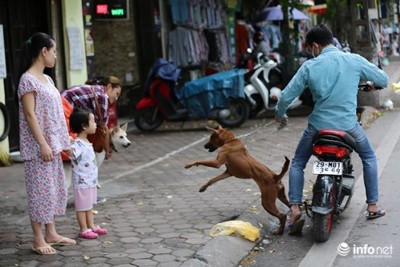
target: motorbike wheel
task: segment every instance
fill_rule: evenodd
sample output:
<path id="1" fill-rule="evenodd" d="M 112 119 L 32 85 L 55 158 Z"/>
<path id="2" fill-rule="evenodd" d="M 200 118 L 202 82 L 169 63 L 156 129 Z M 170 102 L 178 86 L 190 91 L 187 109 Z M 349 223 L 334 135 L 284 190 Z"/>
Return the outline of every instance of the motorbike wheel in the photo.
<path id="1" fill-rule="evenodd" d="M 151 108 L 147 108 L 139 110 L 135 116 L 135 124 L 138 129 L 145 132 L 150 132 L 155 130 L 159 127 L 160 127 L 164 120 L 158 109 L 155 107 L 149 107 Z"/>
<path id="2" fill-rule="evenodd" d="M 229 100 L 229 104 L 230 116 L 226 118 L 222 119 L 218 119 L 218 122 L 224 127 L 238 127 L 242 125 L 249 117 L 250 110 L 249 106 L 245 100 L 246 99 L 238 98 L 232 98 L 230 99 Z"/>
<path id="3" fill-rule="evenodd" d="M 251 108 L 250 106 L 250 113 L 249 118 L 255 118 L 258 114 L 264 107 L 263 99 L 262 98 L 260 94 L 253 94 L 251 97 L 255 100 L 256 104 L 257 105 Z"/>
<path id="4" fill-rule="evenodd" d="M 334 213 L 335 199 L 336 201 L 335 192 L 335 187 L 332 187 L 330 194 L 330 203 L 332 210 L 329 214 L 323 214 L 315 213 L 314 212 L 312 222 L 313 220 L 313 227 L 314 237 L 317 242 L 324 242 L 328 240 L 329 239 L 332 227 Z"/>

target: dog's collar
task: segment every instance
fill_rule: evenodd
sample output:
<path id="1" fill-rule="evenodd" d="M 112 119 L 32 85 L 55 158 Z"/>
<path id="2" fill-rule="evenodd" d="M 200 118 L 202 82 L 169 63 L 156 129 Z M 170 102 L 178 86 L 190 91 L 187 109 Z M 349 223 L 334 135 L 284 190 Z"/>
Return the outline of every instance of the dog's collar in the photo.
<path id="1" fill-rule="evenodd" d="M 113 151 L 118 152 L 118 151 L 113 143 L 111 143 L 111 147 Z"/>
<path id="2" fill-rule="evenodd" d="M 239 137 L 235 136 L 234 138 L 229 139 L 223 143 L 225 143 L 225 144 L 232 141 L 239 139 Z"/>

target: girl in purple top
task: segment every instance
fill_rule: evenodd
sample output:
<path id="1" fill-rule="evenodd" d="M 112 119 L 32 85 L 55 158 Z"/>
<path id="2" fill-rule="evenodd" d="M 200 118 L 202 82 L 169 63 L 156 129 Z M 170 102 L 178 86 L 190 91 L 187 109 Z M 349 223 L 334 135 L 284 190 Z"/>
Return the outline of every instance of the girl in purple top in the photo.
<path id="1" fill-rule="evenodd" d="M 22 53 L 22 61 L 20 65 L 19 85 L 17 90 L 19 105 L 20 137 L 20 149 L 24 164 L 29 215 L 34 237 L 31 249 L 35 252 L 41 254 L 55 254 L 56 250 L 50 245 L 72 245 L 76 243 L 73 239 L 61 236 L 57 233 L 55 225 L 55 215 L 65 215 L 67 200 L 67 190 L 60 152 L 64 150 L 68 151 L 70 147 L 70 141 L 63 112 L 60 94 L 51 78 L 43 72 L 45 68 L 54 68 L 56 59 L 56 43 L 47 33 L 36 33 L 24 43 Z M 45 224 L 45 234 L 42 233 L 42 224 Z"/>
<path id="2" fill-rule="evenodd" d="M 99 126 L 101 122 L 96 109 L 96 104 L 93 92 L 93 90 L 96 94 L 100 110 L 102 114 L 104 122 L 107 126 L 108 116 L 107 110 L 109 105 L 115 103 L 120 95 L 122 89 L 120 80 L 116 77 L 112 76 L 108 76 L 98 82 L 92 81 L 87 81 L 85 85 L 74 86 L 63 91 L 61 94 L 72 106 L 74 108 L 78 108 L 82 109 L 89 110 L 94 114 L 96 123 Z M 106 144 L 105 152 L 106 152 L 105 158 L 108 159 L 111 155 L 111 148 L 109 144 Z"/>

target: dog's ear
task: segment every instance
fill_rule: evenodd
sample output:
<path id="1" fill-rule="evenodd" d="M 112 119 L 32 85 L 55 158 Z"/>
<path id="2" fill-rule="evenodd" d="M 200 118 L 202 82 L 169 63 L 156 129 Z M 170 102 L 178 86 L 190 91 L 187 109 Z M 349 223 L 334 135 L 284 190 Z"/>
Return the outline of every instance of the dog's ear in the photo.
<path id="1" fill-rule="evenodd" d="M 217 131 L 216 129 L 206 126 L 205 126 L 208 131 L 213 132 L 213 133 Z"/>
<path id="2" fill-rule="evenodd" d="M 119 127 L 126 132 L 128 127 L 128 123 L 124 123 L 124 124 Z"/>

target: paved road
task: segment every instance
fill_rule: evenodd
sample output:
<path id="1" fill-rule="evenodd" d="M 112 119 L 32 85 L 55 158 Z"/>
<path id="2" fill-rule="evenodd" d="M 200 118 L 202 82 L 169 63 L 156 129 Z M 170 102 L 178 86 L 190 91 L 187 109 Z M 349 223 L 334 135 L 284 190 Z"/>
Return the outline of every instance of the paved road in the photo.
<path id="1" fill-rule="evenodd" d="M 129 137 L 134 143 L 128 149 L 122 149 L 100 167 L 100 179 L 103 185 L 98 195 L 108 198 L 106 202 L 96 206 L 98 213 L 95 217 L 96 222 L 107 228 L 110 233 L 95 240 L 78 240 L 78 245 L 70 247 L 59 247 L 59 254 L 45 257 L 33 254 L 30 249 L 32 235 L 26 209 L 24 177 L 22 163 L 0 169 L 0 266 L 206 266 L 219 267 L 236 266 L 256 244 L 238 237 L 225 237 L 211 238 L 208 233 L 212 226 L 220 222 L 237 218 L 244 219 L 262 228 L 262 241 L 267 247 L 271 229 L 277 226 L 277 221 L 269 216 L 259 205 L 259 191 L 254 181 L 231 178 L 217 183 L 201 194 L 197 191 L 205 181 L 223 171 L 202 167 L 187 170 L 182 167 L 192 160 L 212 158 L 217 154 L 209 154 L 203 147 L 208 137 L 203 122 L 187 123 L 181 130 L 178 123 L 164 125 L 163 129 L 151 134 L 143 134 L 135 130 L 130 132 Z M 285 155 L 290 158 L 306 122 L 306 117 L 291 117 L 289 126 L 277 134 L 268 135 L 272 128 L 267 128 L 261 133 L 252 135 L 243 139 L 251 154 L 275 171 L 280 171 Z M 71 199 L 66 215 L 56 220 L 59 232 L 71 238 L 77 238 L 78 228 Z M 282 246 L 291 253 L 287 258 L 299 261 L 299 255 L 305 255 L 312 242 L 306 238 L 297 246 L 288 246 L 281 242 Z M 233 130 L 238 135 L 247 133 L 270 122 L 271 118 L 248 121 L 243 127 Z M 367 118 L 373 113 L 370 108 Z M 283 182 L 287 183 L 287 175 Z"/>
<path id="2" fill-rule="evenodd" d="M 171 130 L 176 124 L 152 134 L 142 134 L 135 131 L 129 134 L 129 138 L 135 142 L 132 146 L 113 155 L 112 159 L 104 163 L 100 168 L 102 187 L 99 191 L 99 195 L 108 198 L 106 202 L 97 206 L 98 214 L 94 219 L 109 230 L 109 234 L 93 241 L 79 240 L 77 246 L 60 248 L 58 255 L 42 257 L 34 254 L 30 251 L 31 232 L 25 206 L 23 168 L 22 164 L 15 164 L 11 167 L 1 169 L 0 222 L 0 266 L 21 265 L 42 266 L 44 260 L 54 266 L 84 266 L 96 264 L 100 266 L 116 266 L 126 264 L 137 266 L 179 266 L 184 262 L 189 260 L 212 239 L 207 233 L 214 224 L 235 218 L 259 201 L 259 192 L 256 183 L 232 178 L 218 183 L 203 193 L 198 192 L 200 185 L 213 176 L 223 171 L 200 167 L 187 170 L 183 168 L 185 163 L 197 159 L 216 157 L 204 150 L 203 145 L 208 137 L 208 133 L 203 127 L 203 122 L 196 125 L 186 125 L 190 130 Z M 279 135 L 266 137 L 263 136 L 274 128 L 267 128 L 264 133 L 253 135 L 243 140 L 253 155 L 274 170 L 280 170 L 284 161 L 284 155 L 291 155 L 305 121 L 304 117 L 291 119 L 291 127 L 283 130 Z M 78 229 L 72 205 L 69 206 L 67 215 L 57 220 L 58 228 L 60 232 L 70 237 L 76 237 Z M 239 129 L 234 130 L 236 134 L 245 134 L 272 119 L 250 121 Z M 90 259 L 85 260 L 84 255 Z"/>

